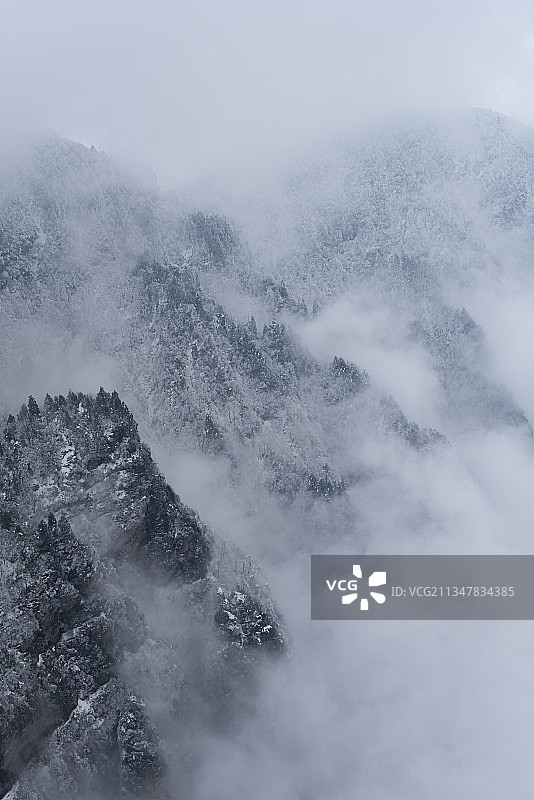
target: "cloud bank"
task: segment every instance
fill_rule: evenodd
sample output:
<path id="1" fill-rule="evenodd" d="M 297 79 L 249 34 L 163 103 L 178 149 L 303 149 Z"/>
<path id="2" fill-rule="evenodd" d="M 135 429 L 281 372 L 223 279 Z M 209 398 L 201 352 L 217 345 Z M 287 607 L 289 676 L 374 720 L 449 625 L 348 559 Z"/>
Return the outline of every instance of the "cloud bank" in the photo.
<path id="1" fill-rule="evenodd" d="M 13 126 L 29 123 L 53 127 L 59 133 L 154 166 L 162 185 L 182 187 L 205 180 L 233 184 L 252 174 L 327 137 L 346 134 L 368 116 L 415 108 L 486 105 L 534 122 L 530 99 L 534 85 L 534 10 L 523 0 L 437 4 L 413 0 L 401 4 L 388 0 L 371 3 L 348 0 L 295 0 L 292 4 L 251 0 L 172 2 L 165 0 L 82 4 L 77 0 L 53 0 L 47 4 L 29 0 L 16 4 L 2 3 L 0 17 L 4 38 L 0 60 L 1 100 L 4 123 Z"/>

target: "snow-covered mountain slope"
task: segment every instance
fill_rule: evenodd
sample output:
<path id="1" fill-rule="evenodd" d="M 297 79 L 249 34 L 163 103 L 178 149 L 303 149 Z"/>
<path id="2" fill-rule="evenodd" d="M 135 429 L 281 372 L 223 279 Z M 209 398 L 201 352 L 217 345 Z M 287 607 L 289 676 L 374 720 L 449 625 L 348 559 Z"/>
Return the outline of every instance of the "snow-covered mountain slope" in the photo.
<path id="1" fill-rule="evenodd" d="M 127 175 L 102 153 L 52 136 L 39 141 L 3 174 L 0 184 L 0 404 L 6 417 L 0 451 L 2 615 L 7 633 L 2 644 L 1 789 L 13 800 L 116 794 L 164 797 L 178 772 L 181 795 L 191 796 L 206 730 L 224 731 L 236 710 L 250 714 L 263 665 L 287 649 L 281 618 L 258 567 L 225 537 L 234 537 L 269 562 L 276 581 L 289 574 L 291 614 L 302 601 L 301 554 L 365 549 L 368 541 L 405 542 L 406 536 L 465 527 L 456 476 L 478 492 L 459 454 L 477 435 L 533 447 L 528 413 L 495 366 L 495 330 L 485 330 L 483 292 L 531 278 L 534 145 L 530 134 L 497 115 L 474 111 L 456 119 L 403 123 L 322 155 L 268 195 L 228 214 L 221 208 L 201 209 L 159 192 L 155 185 Z M 139 437 L 137 425 L 166 465 L 169 487 Z M 439 500 L 442 481 L 455 488 L 454 499 Z M 199 509 L 212 530 L 178 496 Z"/>
<path id="2" fill-rule="evenodd" d="M 534 138 L 532 131 L 495 112 L 475 110 L 439 118 L 412 118 L 358 133 L 350 144 L 339 144 L 319 154 L 314 162 L 304 164 L 274 192 L 249 204 L 246 228 L 252 251 L 271 258 L 270 269 L 283 275 L 286 286 L 299 286 L 309 301 L 330 297 L 353 276 L 376 277 L 376 282 L 407 297 L 437 295 L 448 301 L 480 272 L 503 267 L 503 252 L 497 249 L 514 230 L 516 251 L 507 257 L 515 259 L 527 252 L 516 249 L 521 240 L 527 249 L 532 241 Z"/>
<path id="3" fill-rule="evenodd" d="M 173 641 L 177 634 L 184 639 L 200 625 L 206 638 L 197 658 L 211 663 L 204 680 L 214 711 L 231 688 L 231 666 L 245 682 L 251 659 L 246 650 L 282 651 L 285 643 L 280 619 L 256 567 L 236 551 L 220 545 L 192 510 L 183 505 L 153 464 L 148 448 L 140 442 L 136 424 L 117 394 L 100 391 L 96 397 L 80 394 L 45 398 L 42 411 L 32 397 L 16 416 L 5 419 L 0 448 L 0 559 L 2 624 L 0 702 L 0 758 L 3 793 L 23 774 L 10 797 L 60 797 L 86 792 L 114 791 L 129 796 L 165 797 L 165 757 L 157 732 L 147 713 L 137 675 L 148 668 L 147 655 L 156 647 L 163 655 L 159 668 L 151 673 L 152 686 L 173 694 L 178 714 L 191 676 Z M 144 621 L 144 595 L 151 591 L 174 592 L 179 629 L 160 636 Z"/>
<path id="4" fill-rule="evenodd" d="M 308 308 L 325 309 L 349 292 L 364 296 L 370 293 L 388 307 L 391 326 L 407 347 L 417 341 L 426 349 L 444 390 L 443 423 L 472 428 L 478 425 L 525 424 L 524 416 L 506 390 L 496 385 L 488 358 L 479 299 L 488 290 L 498 297 L 506 288 L 530 279 L 534 233 L 534 136 L 532 131 L 494 112 L 475 110 L 441 118 L 405 120 L 358 135 L 352 143 L 325 150 L 314 162 L 305 164 L 269 194 L 239 209 L 254 264 L 260 264 L 276 278 L 284 280 L 287 291 L 301 298 Z M 360 364 L 372 374 L 372 364 Z"/>
<path id="5" fill-rule="evenodd" d="M 220 216 L 188 212 L 150 190 L 130 185 L 103 155 L 71 143 L 52 139 L 41 145 L 23 167 L 6 181 L 0 218 L 3 231 L 1 253 L 3 291 L 0 297 L 4 342 L 0 358 L 7 384 L 18 386 L 33 371 L 39 375 L 51 352 L 68 354 L 73 340 L 78 344 L 77 357 L 114 359 L 114 382 L 144 423 L 166 435 L 232 459 L 241 476 L 250 475 L 254 484 L 273 488 L 292 497 L 317 483 L 326 463 L 339 487 L 343 479 L 325 435 L 322 417 L 339 391 L 334 384 L 345 379 L 335 365 L 319 363 L 302 349 L 285 320 L 307 313 L 298 296 L 291 297 L 282 282 L 255 273 L 245 244 Z M 353 382 L 351 392 L 365 408 L 372 424 L 400 429 L 398 423 L 386 420 L 391 403 L 364 380 Z M 257 324 L 252 312 L 261 315 Z"/>

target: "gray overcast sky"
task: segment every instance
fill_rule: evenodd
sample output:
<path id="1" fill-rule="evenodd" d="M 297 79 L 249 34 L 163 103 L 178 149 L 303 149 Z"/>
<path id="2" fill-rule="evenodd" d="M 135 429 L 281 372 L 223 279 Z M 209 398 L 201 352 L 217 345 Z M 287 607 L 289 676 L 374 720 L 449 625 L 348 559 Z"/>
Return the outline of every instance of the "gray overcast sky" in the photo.
<path id="1" fill-rule="evenodd" d="M 2 113 L 12 126 L 39 123 L 66 135 L 153 166 L 163 184 L 186 185 L 189 181 L 246 171 L 327 136 L 346 133 L 369 114 L 406 108 L 485 105 L 534 124 L 534 3 L 515 0 L 504 2 L 410 0 L 406 2 L 343 0 L 117 0 L 82 2 L 77 0 L 0 0 L 1 49 L 0 70 Z"/>

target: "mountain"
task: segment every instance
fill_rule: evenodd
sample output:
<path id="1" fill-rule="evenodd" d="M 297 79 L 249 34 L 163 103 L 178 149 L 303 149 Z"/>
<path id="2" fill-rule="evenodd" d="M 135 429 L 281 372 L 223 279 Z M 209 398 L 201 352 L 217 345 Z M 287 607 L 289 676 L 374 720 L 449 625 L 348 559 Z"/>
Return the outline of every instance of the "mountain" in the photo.
<path id="1" fill-rule="evenodd" d="M 323 406 L 323 393 L 335 395 L 328 385 L 340 379 L 335 367 L 315 362 L 296 341 L 283 316 L 309 313 L 299 294 L 291 297 L 282 281 L 259 275 L 232 225 L 216 214 L 192 213 L 178 207 L 176 201 L 131 184 L 103 154 L 63 140 L 51 139 L 39 146 L 28 161 L 6 180 L 1 214 L 0 255 L 5 346 L 2 355 L 3 369 L 16 385 L 22 360 L 26 374 L 46 359 L 46 348 L 66 350 L 73 339 L 83 339 L 84 351 L 114 358 L 120 367 L 117 382 L 152 427 L 188 438 L 190 444 L 232 455 L 237 450 L 242 464 L 252 447 L 252 459 L 261 483 L 299 489 L 331 459 L 315 406 Z M 238 298 L 239 314 L 224 307 Z M 245 311 L 257 310 L 261 322 Z M 292 475 L 283 474 L 286 464 Z M 373 395 L 375 405 L 382 402 Z"/>
<path id="2" fill-rule="evenodd" d="M 499 114 L 479 109 L 443 117 L 405 119 L 358 134 L 351 143 L 325 150 L 282 183 L 278 191 L 256 200 L 248 214 L 241 209 L 253 259 L 261 260 L 275 280 L 283 278 L 288 293 L 298 295 L 309 308 L 326 308 L 348 292 L 369 293 L 389 307 L 392 321 L 404 319 L 406 344 L 420 343 L 427 351 L 444 390 L 443 414 L 447 422 L 466 429 L 503 423 L 527 427 L 525 417 L 504 387 L 495 385 L 483 328 L 464 304 L 491 281 L 514 285 L 528 275 L 534 236 L 533 224 L 534 142 L 532 131 Z"/>
<path id="3" fill-rule="evenodd" d="M 0 796 L 46 800 L 76 796 L 192 797 L 207 732 L 233 733 L 253 718 L 262 677 L 292 653 L 282 615 L 256 562 L 231 541 L 240 540 L 266 560 L 269 574 L 285 573 L 306 593 L 292 559 L 313 552 L 364 550 L 389 510 L 398 525 L 419 533 L 435 522 L 426 499 L 406 497 L 398 474 L 413 469 L 443 477 L 436 465 L 457 456 L 468 435 L 517 435 L 530 449 L 533 435 L 525 410 L 495 369 L 492 341 L 477 315 L 476 295 L 497 280 L 507 285 L 528 272 L 532 247 L 534 140 L 531 133 L 497 114 L 477 110 L 451 119 L 407 121 L 360 136 L 324 153 L 245 205 L 200 208 L 125 172 L 103 153 L 48 134 L 5 168 L 0 185 L 0 408 L 4 415 L 0 442 L 1 604 L 5 635 L 0 650 Z M 396 385 L 408 399 L 421 392 L 416 380 L 424 369 L 432 394 L 424 423 L 403 410 L 388 383 L 388 372 L 401 374 Z M 155 452 L 186 465 L 166 482 L 138 431 Z M 180 499 L 197 479 L 203 489 L 193 492 L 211 526 Z M 351 353 L 329 350 L 331 325 L 349 331 L 334 340 Z M 382 326 L 367 335 L 368 318 Z"/>
<path id="4" fill-rule="evenodd" d="M 230 690 L 231 670 L 245 682 L 250 649 L 284 650 L 285 640 L 279 616 L 251 562 L 230 549 L 223 554 L 211 533 L 165 482 L 140 439 L 132 416 L 117 394 L 101 390 L 96 397 L 72 392 L 66 397 L 46 397 L 42 411 L 32 396 L 17 415 L 6 418 L 0 445 L 2 609 L 0 751 L 2 787 L 4 794 L 22 771 L 23 777 L 9 797 L 68 797 L 75 793 L 112 791 L 123 796 L 166 796 L 164 785 L 165 760 L 157 732 L 146 711 L 139 680 L 124 677 L 145 669 L 149 651 L 159 647 L 166 659 L 165 668 L 172 670 L 164 688 L 180 707 L 180 693 L 191 677 L 181 665 L 172 636 L 158 637 L 144 619 L 142 590 L 176 587 L 176 602 L 182 603 L 184 628 L 202 625 L 207 639 L 197 657 L 212 661 L 204 689 L 215 707 Z"/>

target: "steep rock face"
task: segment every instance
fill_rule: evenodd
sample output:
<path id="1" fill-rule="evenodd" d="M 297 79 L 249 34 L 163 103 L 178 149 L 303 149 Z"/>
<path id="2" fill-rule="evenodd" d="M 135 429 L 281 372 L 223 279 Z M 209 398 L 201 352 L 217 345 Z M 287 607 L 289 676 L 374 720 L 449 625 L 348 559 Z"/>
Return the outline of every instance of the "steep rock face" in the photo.
<path id="1" fill-rule="evenodd" d="M 130 797 L 149 797 L 158 800 L 167 796 L 164 784 L 165 767 L 158 736 L 143 709 L 143 702 L 124 688 L 116 678 L 112 678 L 85 699 L 80 699 L 65 723 L 59 726 L 50 736 L 40 760 L 34 760 L 21 779 L 6 796 L 11 800 L 21 800 L 26 797 L 47 798 L 62 798 L 107 795 Z"/>
<path id="2" fill-rule="evenodd" d="M 143 650 L 151 635 L 139 603 L 129 594 L 136 585 L 183 587 L 185 603 L 193 612 L 184 616 L 184 625 L 202 624 L 213 639 L 212 659 L 226 661 L 230 649 L 242 675 L 246 677 L 246 648 L 265 644 L 266 649 L 284 649 L 284 636 L 278 614 L 265 587 L 259 586 L 255 568 L 223 570 L 226 583 L 215 579 L 213 571 L 220 575 L 219 561 L 212 556 L 214 537 L 168 486 L 138 436 L 136 422 L 118 395 L 101 390 L 96 397 L 71 392 L 67 397 L 47 397 L 41 410 L 32 396 L 16 417 L 7 417 L 0 445 L 0 557 L 2 625 L 0 700 L 0 789 L 4 794 L 23 773 L 9 796 L 53 798 L 114 790 L 124 796 L 165 797 L 165 765 L 157 732 L 139 695 L 124 682 L 122 664 L 126 654 L 140 665 L 146 657 Z M 236 643 L 232 619 L 224 613 L 228 598 L 240 591 L 248 592 L 243 606 L 242 635 Z M 164 671 L 170 666 L 163 658 L 159 666 Z"/>
<path id="3" fill-rule="evenodd" d="M 2 612 L 3 634 L 0 656 L 3 665 L 0 687 L 0 758 L 2 766 L 2 796 L 30 761 L 30 771 L 13 796 L 24 796 L 23 787 L 37 786 L 43 797 L 67 796 L 79 790 L 100 791 L 111 781 L 120 789 L 119 761 L 117 755 L 117 715 L 125 705 L 124 692 L 117 680 L 120 659 L 125 649 L 135 651 L 147 635 L 141 612 L 132 599 L 116 590 L 114 597 L 106 597 L 102 571 L 92 552 L 75 537 L 65 517 L 51 515 L 34 530 L 17 525 L 2 529 Z M 44 749 L 49 751 L 45 768 L 39 763 Z M 164 763 L 159 755 L 160 770 Z"/>
<path id="4" fill-rule="evenodd" d="M 33 398 L 19 413 L 17 419 L 9 417 L 5 425 L 1 456 L 2 510 L 16 524 L 29 506 L 31 522 L 47 512 L 61 511 L 73 522 L 74 526 L 102 556 L 110 554 L 137 557 L 148 567 L 171 577 L 193 580 L 206 576 L 209 559 L 209 534 L 192 511 L 183 505 L 167 485 L 155 466 L 146 447 L 140 441 L 133 418 L 116 393 L 108 394 L 102 390 L 96 397 L 72 393 L 67 397 L 46 398 L 42 414 Z"/>

